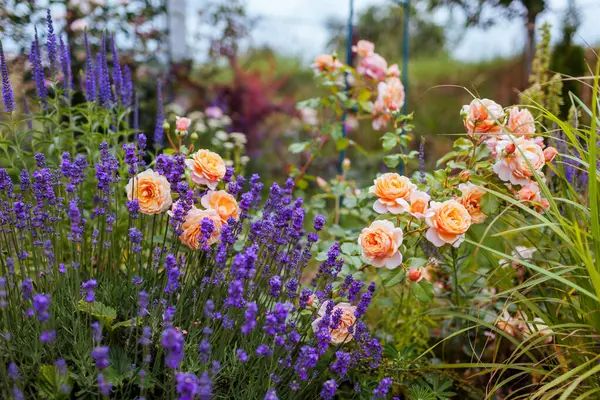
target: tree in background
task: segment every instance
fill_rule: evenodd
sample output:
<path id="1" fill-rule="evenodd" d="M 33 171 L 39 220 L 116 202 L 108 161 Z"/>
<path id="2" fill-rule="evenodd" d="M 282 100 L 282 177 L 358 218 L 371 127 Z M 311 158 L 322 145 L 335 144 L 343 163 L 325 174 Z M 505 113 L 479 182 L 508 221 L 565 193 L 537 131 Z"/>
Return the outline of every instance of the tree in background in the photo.
<path id="1" fill-rule="evenodd" d="M 376 43 L 379 53 L 383 54 L 388 60 L 397 61 L 402 59 L 402 49 L 404 12 L 403 7 L 391 4 L 386 6 L 371 6 L 359 14 L 355 27 L 354 40 L 361 39 Z M 413 58 L 422 55 L 431 55 L 445 52 L 445 45 L 446 39 L 443 27 L 439 26 L 423 16 L 415 7 L 411 8 L 409 52 Z M 346 33 L 347 27 L 344 21 L 332 20 L 328 23 L 331 34 L 330 45 L 331 49 L 337 51 L 339 55 L 345 54 Z"/>
<path id="2" fill-rule="evenodd" d="M 522 18 L 526 31 L 526 45 L 524 50 L 525 60 L 525 65 L 524 76 L 527 77 L 530 75 L 536 47 L 535 35 L 536 29 L 536 22 L 539 15 L 547 9 L 547 0 L 429 0 L 429 5 L 430 9 L 435 9 L 441 7 L 459 7 L 466 13 L 466 25 L 484 27 L 492 25 L 498 20 L 499 13 L 507 18 Z"/>

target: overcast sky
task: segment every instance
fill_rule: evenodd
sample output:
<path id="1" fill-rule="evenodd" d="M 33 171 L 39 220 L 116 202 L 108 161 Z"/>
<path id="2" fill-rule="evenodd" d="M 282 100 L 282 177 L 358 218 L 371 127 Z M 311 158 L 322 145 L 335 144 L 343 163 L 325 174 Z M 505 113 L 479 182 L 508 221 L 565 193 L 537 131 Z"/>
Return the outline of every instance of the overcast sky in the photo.
<path id="1" fill-rule="evenodd" d="M 254 45 L 267 44 L 276 49 L 300 57 L 307 62 L 325 49 L 328 35 L 324 22 L 332 16 L 343 20 L 347 19 L 349 8 L 349 0 L 246 0 L 248 11 L 251 16 L 261 17 L 252 34 Z M 473 28 L 463 33 L 460 15 L 457 9 L 452 18 L 448 12 L 438 12 L 433 16 L 437 22 L 445 26 L 455 26 L 447 29 L 449 40 L 449 49 L 454 57 L 464 60 L 479 60 L 512 55 L 523 50 L 525 34 L 522 21 L 499 19 L 496 25 L 486 30 Z M 581 11 L 581 25 L 576 35 L 576 40 L 580 43 L 600 44 L 600 0 L 575 0 Z M 549 21 L 553 26 L 553 38 L 558 38 L 560 34 L 560 24 L 569 0 L 548 0 L 550 10 L 539 17 L 539 22 Z M 391 0 L 354 0 L 357 12 L 371 5 L 384 5 Z"/>

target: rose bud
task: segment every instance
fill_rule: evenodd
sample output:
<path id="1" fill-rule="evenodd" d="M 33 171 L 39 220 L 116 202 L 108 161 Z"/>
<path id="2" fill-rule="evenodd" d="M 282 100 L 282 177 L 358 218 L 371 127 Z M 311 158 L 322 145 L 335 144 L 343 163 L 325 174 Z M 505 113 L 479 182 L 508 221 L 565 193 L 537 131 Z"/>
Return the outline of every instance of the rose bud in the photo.
<path id="1" fill-rule="evenodd" d="M 548 163 L 552 162 L 558 153 L 557 149 L 553 147 L 547 147 L 543 152 L 546 163 Z"/>
<path id="2" fill-rule="evenodd" d="M 388 106 L 388 110 L 393 112 L 394 111 L 398 111 L 399 108 L 397 103 L 393 101 L 391 101 Z"/>
<path id="3" fill-rule="evenodd" d="M 459 178 L 462 182 L 466 182 L 470 180 L 470 171 L 468 170 L 464 170 L 459 174 Z"/>
<path id="4" fill-rule="evenodd" d="M 342 166 L 345 171 L 349 170 L 351 165 L 351 163 L 350 159 L 346 158 L 343 161 Z"/>
<path id="5" fill-rule="evenodd" d="M 314 302 L 314 298 L 315 298 L 314 294 L 312 295 L 310 295 L 308 300 L 307 302 L 307 306 L 312 306 Z"/>
<path id="6" fill-rule="evenodd" d="M 327 190 L 328 188 L 328 183 L 321 177 L 317 177 L 316 180 L 317 185 L 323 190 Z"/>
<path id="7" fill-rule="evenodd" d="M 417 268 L 413 268 L 411 267 L 408 272 L 408 279 L 414 282 L 418 282 L 423 279 L 424 275 L 423 274 L 424 270 L 423 267 Z"/>
<path id="8" fill-rule="evenodd" d="M 198 138 L 199 137 L 197 132 L 193 132 L 190 136 L 192 140 L 197 140 Z"/>
<path id="9" fill-rule="evenodd" d="M 170 130 L 170 126 L 168 122 L 165 120 L 162 126 L 163 130 L 168 131 Z"/>
<path id="10" fill-rule="evenodd" d="M 505 148 L 506 155 L 507 154 L 511 154 L 515 152 L 516 148 L 515 144 L 513 143 L 509 143 Z"/>

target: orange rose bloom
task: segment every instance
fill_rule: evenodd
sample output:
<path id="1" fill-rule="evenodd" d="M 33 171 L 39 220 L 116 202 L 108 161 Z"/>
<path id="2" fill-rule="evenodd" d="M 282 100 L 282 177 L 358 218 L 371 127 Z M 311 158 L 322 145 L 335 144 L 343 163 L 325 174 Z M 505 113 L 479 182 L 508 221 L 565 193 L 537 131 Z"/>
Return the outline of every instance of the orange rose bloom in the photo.
<path id="1" fill-rule="evenodd" d="M 147 214 L 159 214 L 169 209 L 172 203 L 170 185 L 166 178 L 150 169 L 145 171 L 130 179 L 125 188 L 129 201 L 137 199 L 139 203 L 140 212 Z"/>
<path id="2" fill-rule="evenodd" d="M 501 106 L 489 99 L 474 99 L 470 104 L 464 106 L 461 113 L 464 119 L 464 123 L 467 133 L 476 133 L 480 134 L 491 133 L 497 133 L 501 131 L 501 128 L 496 121 L 502 123 L 504 118 L 504 112 Z"/>
<path id="3" fill-rule="evenodd" d="M 341 302 L 333 307 L 332 314 L 333 316 L 337 310 L 342 310 L 342 315 L 339 323 L 336 329 L 330 329 L 330 343 L 336 345 L 351 341 L 353 336 L 348 330 L 349 327 L 353 326 L 356 320 L 355 311 L 356 311 L 356 307 L 348 303 Z M 327 306 L 329 301 L 325 301 L 321 306 L 318 313 L 318 317 L 311 324 L 315 333 L 317 332 L 319 323 L 326 313 Z"/>
<path id="4" fill-rule="evenodd" d="M 510 182 L 515 185 L 526 185 L 536 172 L 541 174 L 540 170 L 546 164 L 544 153 L 542 149 L 535 141 L 527 139 L 523 137 L 519 137 L 512 142 L 510 139 L 500 141 L 497 145 L 497 160 L 494 166 L 494 170 L 501 180 Z M 507 148 L 515 147 L 515 150 L 509 154 L 505 154 Z M 531 165 L 533 169 L 528 166 Z"/>
<path id="5" fill-rule="evenodd" d="M 202 148 L 192 155 L 192 158 L 185 161 L 186 165 L 191 171 L 191 176 L 193 181 L 198 184 L 207 185 L 210 189 L 214 190 L 219 181 L 222 179 L 226 171 L 226 167 L 224 161 L 218 154 Z"/>
<path id="6" fill-rule="evenodd" d="M 508 127 L 515 135 L 519 136 L 533 136 L 535 133 L 535 122 L 533 117 L 530 111 L 526 109 L 520 109 L 515 106 L 510 109 L 508 121 Z"/>
<path id="7" fill-rule="evenodd" d="M 362 250 L 363 256 L 370 264 L 376 267 L 385 267 L 389 269 L 393 269 L 399 266 L 402 262 L 402 255 L 397 248 L 402 244 L 403 234 L 401 228 L 396 228 L 391 221 L 383 220 L 379 220 L 374 222 L 368 227 L 363 229 L 359 236 L 358 243 Z"/>
<path id="8" fill-rule="evenodd" d="M 472 219 L 472 223 L 477 224 L 481 223 L 485 221 L 488 216 L 482 212 L 481 207 L 481 200 L 485 193 L 484 191 L 480 189 L 476 186 L 472 184 L 460 184 L 459 189 L 463 195 L 457 201 L 466 208 L 470 215 Z"/>
<path id="9" fill-rule="evenodd" d="M 389 212 L 393 214 L 397 214 L 403 212 L 403 207 L 399 204 L 398 200 L 409 200 L 411 195 L 416 189 L 416 185 L 411 182 L 407 177 L 394 173 L 386 173 L 374 180 L 374 185 L 370 187 L 369 192 L 375 194 L 378 198 L 373 207 L 375 211 L 381 214 Z"/>
<path id="10" fill-rule="evenodd" d="M 235 197 L 223 190 L 218 191 L 210 191 L 201 198 L 201 203 L 205 208 L 214 210 L 220 217 L 222 223 L 227 223 L 227 220 L 231 217 L 237 220 L 239 218 L 240 210 Z"/>
<path id="11" fill-rule="evenodd" d="M 451 244 L 457 248 L 464 239 L 464 235 L 471 225 L 472 219 L 467 209 L 461 204 L 455 200 L 448 200 L 441 203 L 435 202 L 431 202 L 431 208 L 433 215 L 426 218 L 426 222 L 429 226 L 426 236 L 429 241 L 436 246 L 440 247 L 447 243 Z"/>
<path id="12" fill-rule="evenodd" d="M 340 61 L 336 59 L 331 55 L 323 54 L 316 57 L 312 65 L 313 70 L 316 72 L 332 72 L 341 67 L 342 65 Z"/>
<path id="13" fill-rule="evenodd" d="M 213 210 L 201 210 L 194 207 L 190 210 L 189 210 L 181 227 L 182 231 L 180 238 L 181 242 L 193 250 L 199 249 L 200 243 L 201 227 L 202 221 L 206 218 L 212 219 L 214 229 L 210 237 L 205 244 L 209 246 L 219 241 L 222 227 L 221 219 L 217 213 Z"/>

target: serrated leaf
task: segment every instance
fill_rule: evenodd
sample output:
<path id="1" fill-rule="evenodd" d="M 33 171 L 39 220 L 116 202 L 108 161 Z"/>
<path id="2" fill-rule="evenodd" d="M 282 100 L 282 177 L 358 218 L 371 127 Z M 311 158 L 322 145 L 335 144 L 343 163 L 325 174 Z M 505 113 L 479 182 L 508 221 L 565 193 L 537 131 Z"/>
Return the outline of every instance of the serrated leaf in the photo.
<path id="1" fill-rule="evenodd" d="M 109 354 L 109 367 L 105 371 L 105 378 L 116 387 L 121 385 L 125 379 L 131 376 L 132 371 L 131 369 L 132 361 L 123 350 L 117 347 L 111 347 Z"/>
<path id="2" fill-rule="evenodd" d="M 81 299 L 78 304 L 78 310 L 85 313 L 88 313 L 102 322 L 104 326 L 110 327 L 112 323 L 116 318 L 117 314 L 115 309 L 102 303 L 98 301 L 95 301 L 91 303 L 88 303 Z"/>

